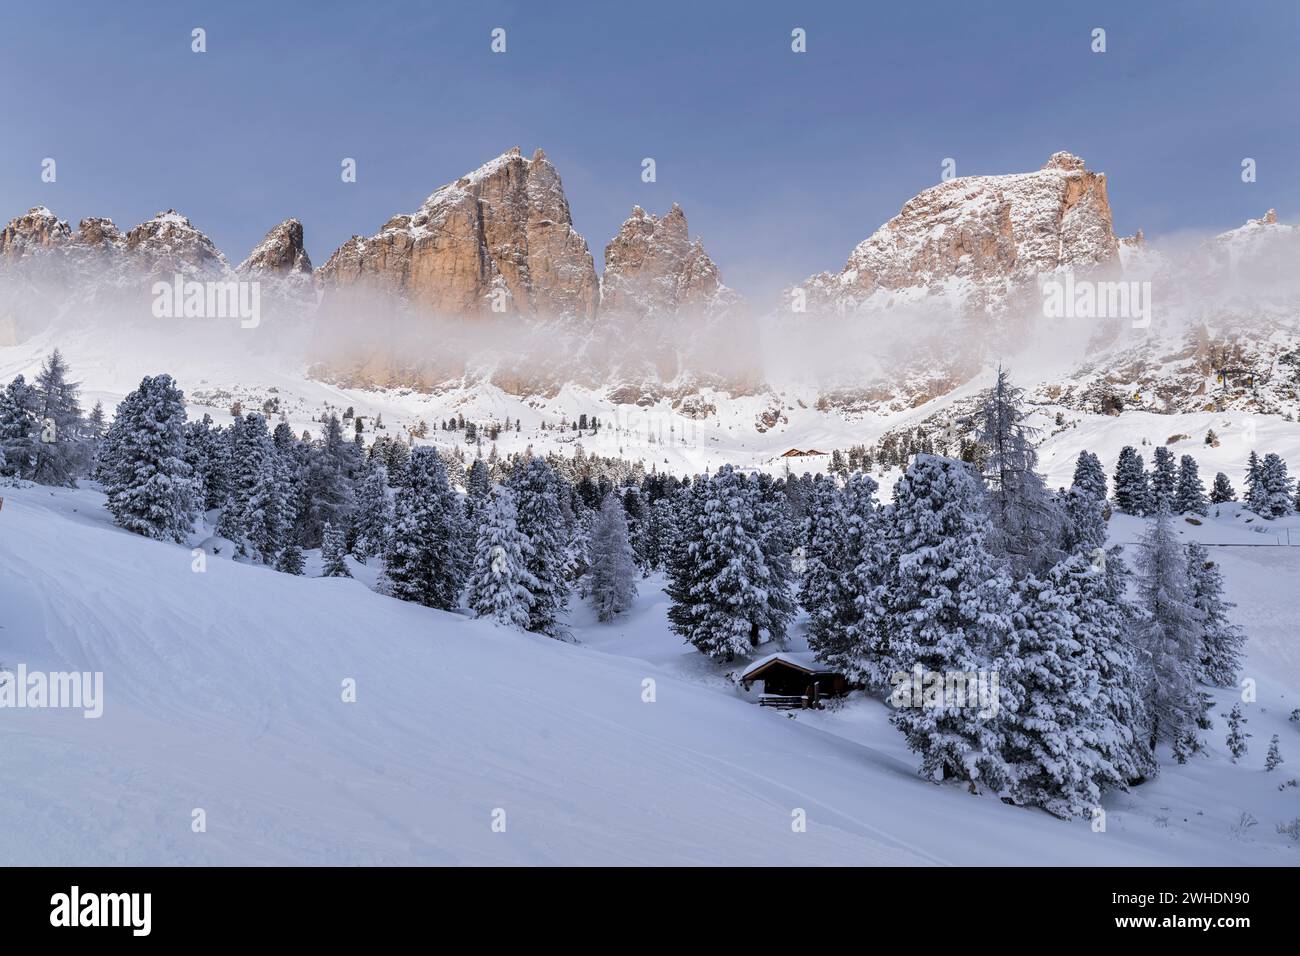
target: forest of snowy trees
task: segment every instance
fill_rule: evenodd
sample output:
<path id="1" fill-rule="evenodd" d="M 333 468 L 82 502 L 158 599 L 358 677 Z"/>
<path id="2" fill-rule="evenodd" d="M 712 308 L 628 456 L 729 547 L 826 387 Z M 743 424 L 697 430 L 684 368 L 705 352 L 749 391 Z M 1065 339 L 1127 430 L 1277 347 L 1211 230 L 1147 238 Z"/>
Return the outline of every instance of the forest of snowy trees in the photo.
<path id="1" fill-rule="evenodd" d="M 639 578 L 662 573 L 672 629 L 704 655 L 728 663 L 785 638 L 801 606 L 806 613 L 809 645 L 819 659 L 870 693 L 888 699 L 902 675 L 994 672 L 1000 677 L 992 711 L 949 703 L 898 707 L 892 719 L 930 779 L 951 780 L 1062 816 L 1087 814 L 1104 793 L 1156 774 L 1156 747 L 1164 743 L 1180 761 L 1197 752 L 1211 723 L 1202 685 L 1230 686 L 1236 681 L 1243 634 L 1230 622 L 1220 574 L 1202 546 L 1177 541 L 1172 515 L 1198 515 L 1237 496 L 1222 473 L 1207 493 L 1194 458 L 1157 447 L 1150 469 L 1132 446 L 1119 455 L 1110 494 L 1102 462 L 1087 450 L 1079 454 L 1071 487 L 1051 491 L 1040 474 L 1022 394 L 1001 372 L 974 417 L 979 464 L 915 452 L 884 503 L 870 474 L 771 477 L 726 467 L 685 481 L 624 462 L 578 455 L 475 457 L 387 437 L 348 439 L 337 416 L 325 416 L 317 437 L 243 410 L 226 425 L 188 417 L 183 393 L 168 374 L 147 377 L 120 403 L 109 425 L 100 406 L 84 414 L 64 360 L 56 351 L 30 386 L 20 377 L 0 392 L 0 474 L 60 486 L 88 476 L 101 483 L 111 515 L 122 528 L 162 541 L 188 542 L 204 518 L 243 560 L 302 575 L 307 551 L 320 549 L 323 575 L 350 576 L 349 561 L 378 564 L 381 589 L 396 598 L 562 639 L 572 591 L 590 601 L 600 621 L 613 620 L 632 606 Z M 1295 510 L 1295 489 L 1279 456 L 1250 454 L 1244 505 L 1266 519 Z M 1105 538 L 1111 508 L 1149 520 L 1132 565 Z"/>

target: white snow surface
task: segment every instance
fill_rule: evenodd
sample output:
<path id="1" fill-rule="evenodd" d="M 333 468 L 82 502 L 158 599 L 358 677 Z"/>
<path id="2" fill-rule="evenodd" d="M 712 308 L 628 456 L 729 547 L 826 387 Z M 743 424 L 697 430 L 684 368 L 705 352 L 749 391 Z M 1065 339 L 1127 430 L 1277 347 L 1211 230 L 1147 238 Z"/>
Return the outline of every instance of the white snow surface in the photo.
<path id="1" fill-rule="evenodd" d="M 1182 767 L 1167 762 L 1158 781 L 1106 800 L 1106 832 L 920 780 L 883 703 L 854 696 L 841 709 L 788 715 L 757 707 L 725 674 L 668 632 L 660 580 L 643 581 L 635 609 L 607 626 L 576 602 L 571 620 L 578 645 L 535 637 L 384 597 L 365 586 L 374 569 L 355 566 L 361 579 L 296 578 L 215 556 L 196 574 L 190 548 L 146 540 L 113 527 L 97 490 L 0 487 L 0 659 L 10 669 L 102 671 L 105 701 L 99 720 L 71 710 L 0 710 L 0 816 L 7 822 L 2 861 L 9 864 L 1263 864 L 1292 865 L 1299 849 L 1274 829 L 1297 814 L 1298 791 L 1277 788 L 1300 768 L 1300 729 L 1285 716 L 1300 700 L 1300 654 L 1292 625 L 1300 548 L 1214 548 L 1249 636 L 1247 674 L 1259 682 L 1258 703 L 1246 705 L 1252 749 L 1236 766 L 1225 755 L 1222 718 L 1210 736 L 1211 752 Z M 1209 541 L 1253 534 L 1234 505 L 1201 526 L 1179 525 L 1182 533 Z M 1266 774 L 1263 754 L 1274 731 L 1291 763 Z M 1134 540 L 1138 522 L 1118 517 L 1114 539 Z M 207 832 L 191 832 L 194 809 L 206 812 Z M 356 680 L 357 702 L 343 703 L 342 683 Z M 1217 691 L 1217 714 L 1237 698 L 1233 691 Z M 806 811 L 807 832 L 793 832 L 792 813 Z M 491 828 L 496 810 L 505 811 L 506 832 Z M 654 703 L 642 700 L 645 680 L 654 680 Z"/>

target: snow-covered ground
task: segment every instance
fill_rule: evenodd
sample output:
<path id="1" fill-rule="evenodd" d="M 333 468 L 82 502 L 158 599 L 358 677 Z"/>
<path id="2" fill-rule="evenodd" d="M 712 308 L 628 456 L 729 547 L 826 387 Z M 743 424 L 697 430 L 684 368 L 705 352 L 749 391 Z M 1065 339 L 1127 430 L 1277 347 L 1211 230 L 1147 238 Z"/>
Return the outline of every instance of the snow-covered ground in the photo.
<path id="1" fill-rule="evenodd" d="M 1222 718 L 1210 735 L 1210 753 L 1180 767 L 1169 762 L 1156 782 L 1108 798 L 1106 832 L 920 780 L 883 704 L 855 697 L 838 710 L 789 714 L 759 708 L 665 627 L 666 601 L 655 580 L 644 582 L 634 611 L 606 626 L 574 604 L 574 645 L 526 635 L 377 595 L 360 580 L 297 578 L 213 556 L 198 573 L 190 549 L 139 538 L 114 528 L 96 491 L 0 487 L 0 661 L 12 669 L 103 672 L 103 717 L 87 720 L 77 710 L 0 710 L 0 817 L 7 822 L 2 861 L 11 864 L 718 864 L 1293 864 L 1300 847 L 1275 831 L 1276 824 L 1300 815 L 1300 789 L 1277 787 L 1300 772 L 1300 727 L 1286 717 L 1300 702 L 1300 648 L 1293 622 L 1300 547 L 1214 547 L 1249 638 L 1245 675 L 1258 682 L 1258 702 L 1245 706 L 1252 747 L 1237 765 L 1226 757 Z M 1222 516 L 1179 531 L 1206 541 L 1264 543 L 1232 506 Z M 1289 763 L 1265 773 L 1263 755 L 1274 732 Z M 1133 541 L 1138 522 L 1116 517 L 1114 539 Z M 191 829 L 196 808 L 206 814 L 206 833 Z M 806 812 L 806 833 L 791 828 L 797 810 Z M 1218 690 L 1219 713 L 1237 696 Z M 355 681 L 356 701 L 342 700 L 348 680 Z"/>

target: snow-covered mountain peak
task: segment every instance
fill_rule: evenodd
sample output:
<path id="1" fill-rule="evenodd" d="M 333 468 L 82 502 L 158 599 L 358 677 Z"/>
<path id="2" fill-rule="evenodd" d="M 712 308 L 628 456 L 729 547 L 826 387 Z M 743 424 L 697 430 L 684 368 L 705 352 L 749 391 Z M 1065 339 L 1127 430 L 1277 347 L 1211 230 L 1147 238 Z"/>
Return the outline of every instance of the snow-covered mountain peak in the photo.
<path id="1" fill-rule="evenodd" d="M 958 177 L 926 189 L 904 204 L 900 212 L 855 248 L 840 274 L 821 273 L 803 284 L 809 311 L 842 311 L 846 299 L 854 309 L 945 294 L 968 312 L 998 314 L 1021 289 L 1031 285 L 1039 275 L 1060 269 L 1085 270 L 1116 261 L 1119 244 L 1113 230 L 1104 174 L 1088 171 L 1082 159 L 1067 152 L 1057 152 L 1037 172 Z M 791 300 L 787 297 L 781 306 L 788 312 Z"/>
<path id="2" fill-rule="evenodd" d="M 298 219 L 290 218 L 272 228 L 263 239 L 235 269 L 239 275 L 261 276 L 265 275 L 281 277 L 300 275 L 309 277 L 312 273 L 312 265 L 304 246 L 304 233 L 302 224 Z"/>
<path id="3" fill-rule="evenodd" d="M 6 258 L 17 259 L 43 249 L 60 246 L 70 238 L 71 232 L 67 221 L 58 219 L 46 206 L 38 205 L 29 209 L 27 213 L 12 219 L 0 233 L 0 255 Z"/>
<path id="4" fill-rule="evenodd" d="M 413 214 L 394 216 L 370 239 L 355 237 L 337 250 L 316 274 L 328 289 L 363 283 L 397 294 L 417 305 L 447 316 L 487 315 L 493 312 L 588 322 L 595 314 L 599 288 L 593 261 L 584 239 L 575 231 L 560 177 L 541 149 L 527 160 L 516 146 L 468 174 L 435 190 Z"/>
<path id="5" fill-rule="evenodd" d="M 736 305 L 740 301 L 735 292 L 722 283 L 719 271 L 707 254 L 700 239 L 691 241 L 686 217 L 679 204 L 673 203 L 668 213 L 661 217 L 648 213 L 638 204 L 605 249 L 606 268 L 602 281 L 600 306 L 602 314 L 641 317 L 655 315 L 699 314 L 706 317 L 720 314 Z"/>

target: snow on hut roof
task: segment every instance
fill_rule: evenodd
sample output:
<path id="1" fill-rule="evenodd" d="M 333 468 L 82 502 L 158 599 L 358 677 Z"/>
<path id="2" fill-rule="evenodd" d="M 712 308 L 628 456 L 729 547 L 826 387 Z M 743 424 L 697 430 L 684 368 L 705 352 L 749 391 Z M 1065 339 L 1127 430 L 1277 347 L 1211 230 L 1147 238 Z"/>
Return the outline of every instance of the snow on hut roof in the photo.
<path id="1" fill-rule="evenodd" d="M 741 675 L 739 679 L 743 681 L 773 662 L 778 660 L 811 674 L 827 670 L 817 662 L 812 652 L 797 652 L 781 651 L 766 656 L 751 663 Z"/>

